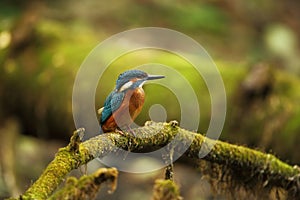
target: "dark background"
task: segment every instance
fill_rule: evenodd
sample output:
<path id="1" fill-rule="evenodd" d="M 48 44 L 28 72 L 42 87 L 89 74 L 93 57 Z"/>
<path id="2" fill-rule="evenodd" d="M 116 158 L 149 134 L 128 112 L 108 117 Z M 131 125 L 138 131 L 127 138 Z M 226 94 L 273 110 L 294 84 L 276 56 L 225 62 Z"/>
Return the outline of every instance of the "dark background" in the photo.
<path id="1" fill-rule="evenodd" d="M 72 116 L 72 88 L 77 71 L 86 56 L 100 42 L 114 34 L 133 28 L 152 26 L 174 29 L 191 37 L 201 44 L 208 52 L 216 63 L 224 81 L 227 95 L 227 115 L 225 125 L 220 139 L 229 142 L 248 146 L 266 152 L 270 152 L 292 165 L 300 163 L 300 156 L 298 147 L 300 140 L 300 93 L 299 89 L 300 59 L 299 55 L 300 15 L 300 2 L 291 0 L 274 2 L 270 0 L 252 1 L 189 1 L 127 0 L 111 2 L 90 0 L 84 2 L 70 1 L 2 1 L 0 3 L 0 114 L 1 160 L 0 197 L 15 196 L 21 193 L 38 177 L 42 170 L 53 157 L 58 148 L 65 145 L 75 128 Z M 177 69 L 187 77 L 197 93 L 201 110 L 201 121 L 198 128 L 198 132 L 205 133 L 210 119 L 209 94 L 201 78 L 195 78 L 194 73 L 175 57 L 167 53 L 157 54 L 146 52 L 146 56 L 134 55 L 122 57 L 111 64 L 111 68 L 100 81 L 97 92 L 95 110 L 102 106 L 105 98 L 112 89 L 118 74 L 127 69 L 149 61 L 162 62 Z M 134 175 L 125 173 L 120 176 L 119 189 L 108 199 L 134 199 L 149 198 L 155 178 L 163 178 L 163 170 L 149 174 Z M 179 162 L 175 170 L 176 179 L 181 185 L 182 195 L 188 199 L 206 198 L 210 195 L 208 184 L 193 174 L 194 170 Z M 148 111 L 153 102 L 163 105 L 167 112 L 167 121 L 181 118 L 177 102 L 171 103 L 167 100 L 176 98 L 172 94 L 156 86 L 144 85 L 148 97 L 143 111 L 136 121 L 140 125 L 149 120 Z M 160 98 L 160 92 L 165 92 L 164 98 Z"/>

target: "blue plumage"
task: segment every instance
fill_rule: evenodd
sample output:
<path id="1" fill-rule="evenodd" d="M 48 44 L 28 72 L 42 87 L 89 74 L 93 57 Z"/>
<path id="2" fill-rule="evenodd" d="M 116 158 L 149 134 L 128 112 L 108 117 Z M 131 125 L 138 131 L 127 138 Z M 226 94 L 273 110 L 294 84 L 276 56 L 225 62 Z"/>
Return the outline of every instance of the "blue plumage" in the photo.
<path id="1" fill-rule="evenodd" d="M 119 76 L 116 82 L 116 89 L 118 90 L 126 83 L 130 81 L 130 80 L 135 78 L 140 79 L 145 79 L 145 81 L 148 76 L 148 74 L 140 70 L 129 70 L 127 71 L 126 71 L 119 75 Z"/>
<path id="2" fill-rule="evenodd" d="M 103 132 L 114 131 L 118 126 L 114 118 L 115 117 L 121 117 L 114 115 L 112 119 L 111 117 L 113 113 L 122 113 L 122 109 L 128 109 L 131 105 L 130 117 L 133 119 L 122 118 L 122 122 L 119 123 L 122 125 L 129 125 L 135 118 L 141 110 L 142 106 L 144 102 L 144 92 L 142 88 L 143 83 L 148 80 L 152 80 L 157 79 L 164 78 L 164 76 L 154 75 L 150 75 L 140 70 L 129 70 L 119 75 L 119 76 L 116 82 L 116 86 L 114 90 L 108 96 L 105 101 L 104 106 L 100 111 L 102 111 L 100 119 L 100 124 Z M 133 92 L 129 94 L 134 95 L 134 98 L 130 98 L 126 100 L 125 97 L 128 91 Z M 130 101 L 131 104 L 129 106 L 128 103 L 123 101 Z M 138 101 L 140 102 L 133 102 Z"/>
<path id="3" fill-rule="evenodd" d="M 100 121 L 100 124 L 102 124 L 111 116 L 113 112 L 117 110 L 121 105 L 125 96 L 125 91 L 119 91 L 121 87 L 132 79 L 136 78 L 140 78 L 142 79 L 147 78 L 148 74 L 140 70 L 128 70 L 119 75 L 119 76 L 116 82 L 116 86 L 115 88 L 106 99 L 105 102 L 104 107 Z M 140 81 L 134 83 L 131 87 L 132 88 L 138 87 L 138 84 L 142 83 Z"/>
<path id="4" fill-rule="evenodd" d="M 121 105 L 125 96 L 125 92 L 118 92 L 115 90 L 113 91 L 112 91 L 105 101 L 104 108 L 102 112 L 101 118 L 100 120 L 100 124 L 102 124 L 111 116 L 113 112 L 117 110 Z"/>

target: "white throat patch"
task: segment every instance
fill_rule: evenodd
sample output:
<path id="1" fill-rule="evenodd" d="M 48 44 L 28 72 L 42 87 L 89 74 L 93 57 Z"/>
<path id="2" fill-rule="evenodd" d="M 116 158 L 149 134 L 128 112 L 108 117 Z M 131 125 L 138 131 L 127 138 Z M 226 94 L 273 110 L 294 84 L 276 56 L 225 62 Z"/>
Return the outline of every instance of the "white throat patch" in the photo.
<path id="1" fill-rule="evenodd" d="M 144 80 L 139 86 L 141 88 L 142 88 L 145 82 Z"/>

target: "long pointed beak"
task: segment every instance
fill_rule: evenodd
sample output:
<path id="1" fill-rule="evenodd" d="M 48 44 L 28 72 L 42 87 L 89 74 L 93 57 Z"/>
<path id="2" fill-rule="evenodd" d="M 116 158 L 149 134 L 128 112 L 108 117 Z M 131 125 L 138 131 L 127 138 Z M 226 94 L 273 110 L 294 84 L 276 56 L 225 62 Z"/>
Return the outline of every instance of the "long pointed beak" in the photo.
<path id="1" fill-rule="evenodd" d="M 164 78 L 166 76 L 160 75 L 148 75 L 147 80 L 152 80 Z"/>

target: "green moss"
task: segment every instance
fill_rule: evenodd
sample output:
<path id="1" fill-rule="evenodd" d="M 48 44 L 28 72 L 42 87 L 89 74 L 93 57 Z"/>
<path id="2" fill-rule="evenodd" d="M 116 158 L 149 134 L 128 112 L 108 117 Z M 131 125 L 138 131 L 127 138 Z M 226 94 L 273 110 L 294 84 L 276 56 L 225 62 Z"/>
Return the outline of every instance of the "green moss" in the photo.
<path id="1" fill-rule="evenodd" d="M 105 168 L 101 168 L 97 170 L 97 171 L 90 175 L 86 175 L 82 176 L 78 181 L 75 177 L 69 177 L 66 182 L 65 186 L 58 191 L 49 198 L 54 200 L 61 199 L 70 199 L 68 200 L 77 199 L 94 199 L 94 198 L 99 190 L 102 183 L 106 182 L 110 183 L 111 190 L 109 191 L 112 192 L 116 189 L 116 182 L 118 175 L 118 171 L 114 168 L 107 169 Z"/>
<path id="2" fill-rule="evenodd" d="M 182 199 L 180 196 L 179 188 L 178 187 L 174 182 L 170 180 L 165 180 L 159 179 L 155 181 L 155 184 L 153 190 L 153 195 L 152 200 L 177 200 Z"/>
<path id="3" fill-rule="evenodd" d="M 26 192 L 22 197 L 26 199 L 30 198 L 45 199 L 52 193 L 70 171 L 86 163 L 94 157 L 104 157 L 107 153 L 115 151 L 117 147 L 139 152 L 145 149 L 149 150 L 164 146 L 168 144 L 176 138 L 178 142 L 173 150 L 179 153 L 183 147 L 188 147 L 186 154 L 188 156 L 196 162 L 204 160 L 209 165 L 213 166 L 210 172 L 210 168 L 206 170 L 209 174 L 220 173 L 215 177 L 224 177 L 221 179 L 216 179 L 221 182 L 225 176 L 228 183 L 232 188 L 239 187 L 249 188 L 253 191 L 257 192 L 259 187 L 269 191 L 273 188 L 279 188 L 287 192 L 292 197 L 299 197 L 300 193 L 300 189 L 297 185 L 300 179 L 300 171 L 298 167 L 294 167 L 287 164 L 270 154 L 266 154 L 262 152 L 245 147 L 209 139 L 200 134 L 195 133 L 179 128 L 177 122 L 173 121 L 169 123 L 163 123 L 147 122 L 144 127 L 132 130 L 141 137 L 134 137 L 129 132 L 122 135 L 115 133 L 101 134 L 84 142 L 79 144 L 79 150 L 73 149 L 71 144 L 59 150 L 54 160 L 50 163 L 41 176 Z M 180 195 L 174 184 L 170 182 L 157 182 L 157 194 L 174 197 Z M 204 157 L 199 154 L 201 147 L 210 152 Z"/>

